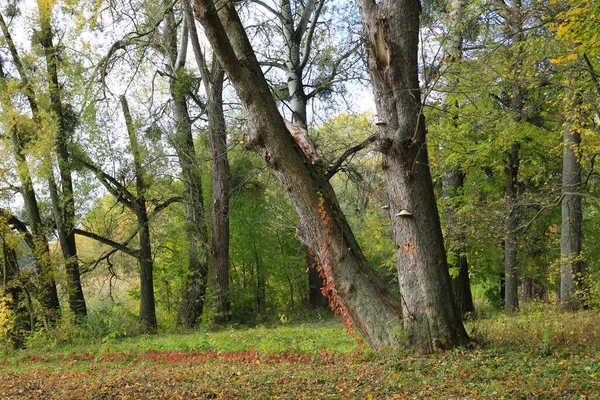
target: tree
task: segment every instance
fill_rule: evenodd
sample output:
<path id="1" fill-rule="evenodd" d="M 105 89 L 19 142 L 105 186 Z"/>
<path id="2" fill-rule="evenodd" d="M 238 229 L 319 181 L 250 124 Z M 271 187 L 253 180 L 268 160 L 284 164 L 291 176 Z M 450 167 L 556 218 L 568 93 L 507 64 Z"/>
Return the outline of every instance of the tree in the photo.
<path id="1" fill-rule="evenodd" d="M 166 54 L 172 112 L 175 132 L 171 141 L 176 151 L 182 171 L 186 209 L 188 248 L 188 274 L 186 286 L 179 309 L 178 323 L 184 327 L 189 328 L 193 326 L 202 312 L 206 291 L 209 265 L 208 242 L 208 236 L 204 206 L 201 170 L 197 156 L 192 133 L 192 122 L 188 111 L 187 98 L 190 89 L 187 85 L 185 67 L 189 29 L 187 19 L 183 19 L 182 37 L 178 41 L 177 27 L 175 21 L 174 10 L 165 1 L 166 16 L 165 37 L 166 41 L 165 46 L 158 47 L 166 49 Z"/>
<path id="2" fill-rule="evenodd" d="M 5 131 L 9 132 L 12 149 L 16 162 L 17 172 L 21 185 L 19 190 L 22 196 L 32 236 L 31 249 L 39 276 L 38 286 L 36 295 L 43 306 L 47 318 L 51 321 L 55 320 L 60 309 L 53 268 L 50 259 L 50 253 L 48 243 L 43 230 L 42 220 L 27 158 L 24 143 L 24 136 L 30 134 L 35 131 L 37 120 L 31 121 L 28 116 L 23 115 L 13 106 L 8 89 L 8 82 L 4 67 L 4 62 L 0 60 L 0 98 L 4 116 L 12 115 L 12 118 L 5 118 Z M 4 19 L 0 12 L 0 26 L 8 45 L 21 80 L 27 100 L 35 118 L 38 110 L 37 103 L 27 75 L 19 57 Z"/>
<path id="3" fill-rule="evenodd" d="M 127 186 L 105 172 L 91 161 L 87 154 L 82 151 L 74 154 L 74 158 L 84 167 L 93 172 L 109 193 L 135 215 L 137 224 L 137 232 L 124 243 L 118 243 L 93 233 L 77 229 L 74 233 L 89 237 L 134 257 L 138 260 L 140 275 L 140 305 L 139 318 L 142 330 L 146 333 L 156 333 L 158 329 L 155 302 L 153 276 L 154 267 L 149 224 L 151 217 L 148 212 L 150 204 L 148 197 L 149 184 L 147 171 L 144 166 L 143 149 L 138 140 L 135 126 L 126 97 L 122 95 L 120 99 L 121 106 L 124 117 L 133 159 L 133 169 L 135 185 L 135 193 L 129 190 Z M 170 198 L 159 204 L 155 204 L 152 214 L 157 213 L 171 204 L 183 200 L 178 196 Z M 137 234 L 139 242 L 139 249 L 132 249 L 127 245 Z"/>
<path id="4" fill-rule="evenodd" d="M 215 55 L 209 67 L 206 58 L 201 49 L 191 6 L 188 0 L 183 0 L 185 22 L 189 28 L 191 42 L 197 66 L 199 70 L 207 97 L 206 104 L 206 111 L 208 119 L 208 130 L 211 153 L 211 175 L 213 207 L 212 208 L 212 292 L 214 307 L 213 323 L 224 324 L 229 318 L 229 244 L 230 240 L 229 215 L 230 181 L 227 141 L 227 134 L 223 103 L 223 89 L 225 74 Z"/>
<path id="5" fill-rule="evenodd" d="M 396 251 L 396 258 L 403 309 L 403 322 L 412 347 L 418 351 L 430 352 L 437 348 L 449 348 L 466 343 L 468 339 L 461 317 L 454 303 L 440 223 L 430 172 L 426 141 L 425 119 L 423 115 L 418 75 L 418 58 L 420 3 L 412 0 L 375 2 L 371 0 L 359 0 L 358 3 L 366 32 L 369 52 L 369 69 L 375 97 L 380 129 L 380 146 Z"/>
<path id="6" fill-rule="evenodd" d="M 43 48 L 46 61 L 51 116 L 55 121 L 54 143 L 58 165 L 61 187 L 60 192 L 54 181 L 53 173 L 49 171 L 49 186 L 52 199 L 55 221 L 67 274 L 67 288 L 70 308 L 77 317 L 81 318 L 87 315 L 86 305 L 81 283 L 74 230 L 75 226 L 75 206 L 70 157 L 68 148 L 70 144 L 75 122 L 75 117 L 71 109 L 65 106 L 61 97 L 61 84 L 58 77 L 59 59 L 53 41 L 54 37 L 51 25 L 52 4 L 46 0 L 38 0 L 37 3 L 40 16 L 40 24 L 39 41 Z"/>
<path id="7" fill-rule="evenodd" d="M 344 215 L 341 211 L 333 190 L 322 170 L 311 162 L 309 158 L 295 142 L 285 126 L 232 1 L 221 2 L 218 8 L 209 0 L 194 0 L 194 11 L 223 67 L 232 82 L 243 105 L 248 119 L 248 132 L 244 140 L 246 146 L 260 154 L 267 165 L 286 190 L 300 219 L 297 229 L 297 236 L 303 244 L 311 248 L 318 256 L 338 304 L 373 348 L 381 350 L 386 347 L 398 348 L 400 344 L 397 336 L 400 326 L 401 307 L 399 302 L 391 296 L 375 276 L 363 255 Z"/>

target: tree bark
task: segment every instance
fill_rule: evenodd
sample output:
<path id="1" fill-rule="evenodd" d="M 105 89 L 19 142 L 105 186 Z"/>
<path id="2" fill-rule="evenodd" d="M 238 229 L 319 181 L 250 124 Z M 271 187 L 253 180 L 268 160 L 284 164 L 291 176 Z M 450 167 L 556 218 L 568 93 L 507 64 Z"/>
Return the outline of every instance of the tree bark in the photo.
<path id="1" fill-rule="evenodd" d="M 400 303 L 388 292 L 374 274 L 367 262 L 338 203 L 332 188 L 322 170 L 312 164 L 296 143 L 288 131 L 273 99 L 269 88 L 232 2 L 224 1 L 216 8 L 211 0 L 194 0 L 195 15 L 203 26 L 208 39 L 233 84 L 244 107 L 248 120 L 248 131 L 245 137 L 246 145 L 260 154 L 276 177 L 285 188 L 300 219 L 297 236 L 303 244 L 315 251 L 322 263 L 337 299 L 347 315 L 366 340 L 374 349 L 397 348 L 401 345 L 398 339 L 401 317 Z"/>
<path id="2" fill-rule="evenodd" d="M 198 162 L 192 132 L 192 127 L 187 104 L 185 88 L 177 85 L 177 78 L 184 69 L 187 51 L 188 31 L 187 22 L 184 22 L 182 38 L 179 46 L 173 10 L 166 14 L 166 30 L 165 34 L 168 44 L 168 56 L 171 71 L 170 86 L 171 102 L 173 109 L 173 118 L 175 126 L 175 136 L 172 142 L 175 148 L 182 171 L 182 177 L 184 185 L 184 197 L 186 214 L 188 250 L 188 269 L 186 285 L 179 308 L 178 323 L 185 328 L 190 328 L 195 325 L 203 310 L 206 292 L 209 260 L 208 247 L 208 235 L 204 205 L 201 168 Z"/>
<path id="3" fill-rule="evenodd" d="M 518 237 L 517 228 L 520 218 L 520 208 L 518 202 L 518 177 L 520 162 L 520 145 L 519 141 L 514 141 L 508 148 L 505 169 L 505 203 L 507 215 L 505 223 L 505 254 L 504 258 L 505 276 L 505 293 L 504 308 L 507 313 L 514 313 L 519 308 L 518 299 L 517 242 Z M 510 109 L 514 123 L 522 122 L 525 98 L 524 91 L 518 71 L 522 71 L 522 62 L 521 45 L 525 40 L 523 29 L 524 18 L 521 0 L 514 0 L 505 17 L 507 21 L 507 36 L 513 40 L 514 54 L 513 79 L 511 87 Z"/>
<path id="4" fill-rule="evenodd" d="M 383 166 L 396 251 L 400 290 L 402 297 L 404 326 L 412 348 L 419 352 L 428 353 L 437 349 L 450 348 L 467 343 L 468 339 L 461 317 L 454 303 L 440 223 L 428 162 L 425 121 L 422 111 L 418 74 L 418 45 L 420 6 L 417 0 L 384 0 L 378 3 L 371 0 L 357 0 L 366 32 L 369 55 L 369 68 L 375 96 L 380 130 L 380 147 L 383 157 Z"/>
<path id="5" fill-rule="evenodd" d="M 563 138 L 562 197 L 561 209 L 562 219 L 561 239 L 560 246 L 561 252 L 560 301 L 565 308 L 575 310 L 582 308 L 584 303 L 582 275 L 584 271 L 584 264 L 581 258 L 582 236 L 582 221 L 583 213 L 580 193 L 582 181 L 581 172 L 581 137 L 578 131 L 573 126 L 573 122 L 567 122 L 564 127 Z M 566 96 L 576 104 L 573 92 L 569 91 Z"/>
<path id="6" fill-rule="evenodd" d="M 123 112 L 134 161 L 134 169 L 137 195 L 135 201 L 134 211 L 137 219 L 138 231 L 140 246 L 138 261 L 140 270 L 140 310 L 139 319 L 144 333 L 156 333 L 158 329 L 156 316 L 154 291 L 153 282 L 153 260 L 151 248 L 149 225 L 146 203 L 147 184 L 145 181 L 145 173 L 142 163 L 141 147 L 138 142 L 128 104 L 125 96 L 121 96 L 121 104 Z"/>
<path id="7" fill-rule="evenodd" d="M 227 142 L 227 135 L 224 115 L 222 94 L 224 77 L 224 73 L 218 64 L 218 60 L 213 59 L 213 71 L 211 83 L 206 87 L 209 94 L 207 105 L 208 122 L 210 138 L 211 151 L 212 188 L 213 202 L 212 225 L 212 294 L 214 301 L 214 315 L 213 322 L 218 325 L 223 324 L 229 320 L 229 300 L 228 296 L 229 286 L 229 208 L 230 182 Z"/>
<path id="8" fill-rule="evenodd" d="M 507 161 L 505 169 L 505 202 L 507 214 L 505 225 L 504 256 L 505 278 L 505 291 L 504 308 L 506 312 L 510 313 L 515 312 L 518 308 L 517 252 L 517 229 L 519 220 L 518 199 L 517 195 L 519 163 L 520 158 L 519 154 L 520 146 L 516 142 L 511 145 L 507 155 Z"/>
<path id="9" fill-rule="evenodd" d="M 220 325 L 228 322 L 230 313 L 229 306 L 229 212 L 230 179 L 227 143 L 227 135 L 222 96 L 224 81 L 224 72 L 216 56 L 212 58 L 211 68 L 209 69 L 199 43 L 193 12 L 188 0 L 184 0 L 184 9 L 186 21 L 189 27 L 191 41 L 197 65 L 200 71 L 207 96 L 206 110 L 208 117 L 208 127 L 211 150 L 211 169 L 213 202 L 212 215 L 212 293 L 214 307 L 213 323 Z"/>
<path id="10" fill-rule="evenodd" d="M 50 107 L 57 121 L 57 128 L 55 132 L 55 146 L 58 163 L 61 188 L 61 192 L 57 191 L 56 185 L 51 182 L 51 191 L 55 194 L 52 198 L 55 220 L 62 252 L 65 262 L 65 267 L 67 274 L 67 288 L 70 310 L 79 318 L 85 317 L 87 313 L 86 305 L 81 283 L 79 266 L 74 232 L 75 224 L 75 209 L 73 185 L 71 173 L 71 166 L 68 145 L 71 133 L 66 121 L 63 106 L 58 78 L 58 59 L 53 42 L 53 35 L 51 25 L 51 6 L 48 1 L 38 1 L 41 28 L 39 39 L 44 51 L 49 82 Z"/>

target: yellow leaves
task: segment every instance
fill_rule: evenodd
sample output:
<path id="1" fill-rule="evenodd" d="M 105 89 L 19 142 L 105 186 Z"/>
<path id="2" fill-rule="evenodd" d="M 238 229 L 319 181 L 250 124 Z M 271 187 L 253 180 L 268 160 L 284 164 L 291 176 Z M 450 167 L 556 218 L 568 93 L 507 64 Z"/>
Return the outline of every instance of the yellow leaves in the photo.
<path id="1" fill-rule="evenodd" d="M 571 53 L 567 55 L 566 60 L 569 61 L 574 61 L 578 59 L 579 57 L 580 56 L 576 53 Z"/>

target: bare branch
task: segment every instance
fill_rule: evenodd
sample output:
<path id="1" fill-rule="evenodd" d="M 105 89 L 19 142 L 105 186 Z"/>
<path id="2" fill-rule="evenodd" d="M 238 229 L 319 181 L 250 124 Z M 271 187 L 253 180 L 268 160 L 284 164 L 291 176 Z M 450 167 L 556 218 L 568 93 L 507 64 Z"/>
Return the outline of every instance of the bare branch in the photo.
<path id="1" fill-rule="evenodd" d="M 331 179 L 340 169 L 342 164 L 351 156 L 361 150 L 364 149 L 377 140 L 380 137 L 377 135 L 371 136 L 361 143 L 345 151 L 342 155 L 328 170 L 326 174 L 327 179 Z"/>
<path id="2" fill-rule="evenodd" d="M 132 249 L 125 244 L 116 242 L 112 240 L 91 232 L 86 231 L 76 228 L 73 232 L 77 235 L 87 237 L 109 246 L 117 250 L 125 253 L 133 257 L 139 257 L 140 253 L 138 249 Z"/>
<path id="3" fill-rule="evenodd" d="M 317 7 L 314 12 L 312 19 L 305 41 L 303 52 L 303 57 L 300 63 L 300 67 L 303 68 L 307 65 L 312 46 L 312 41 L 313 37 L 319 17 L 321 13 L 325 0 L 319 0 Z M 301 26 L 299 26 L 297 32 L 298 36 L 301 38 L 304 32 L 300 33 L 301 31 Z M 309 6 L 308 3 L 305 9 L 305 13 Z"/>

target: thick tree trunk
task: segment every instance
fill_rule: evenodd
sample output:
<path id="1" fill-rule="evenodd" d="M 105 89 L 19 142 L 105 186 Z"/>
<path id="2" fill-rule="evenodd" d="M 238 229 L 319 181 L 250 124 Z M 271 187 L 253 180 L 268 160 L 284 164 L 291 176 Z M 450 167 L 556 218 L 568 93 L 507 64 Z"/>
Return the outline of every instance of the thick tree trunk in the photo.
<path id="1" fill-rule="evenodd" d="M 228 296 L 229 286 L 229 207 L 230 183 L 227 142 L 227 135 L 224 114 L 222 93 L 224 78 L 224 73 L 214 58 L 213 65 L 214 72 L 211 77 L 211 81 L 207 88 L 209 94 L 207 105 L 208 122 L 211 150 L 212 192 L 213 201 L 212 224 L 212 293 L 214 304 L 214 315 L 213 322 L 218 325 L 226 323 L 229 318 L 229 300 Z"/>
<path id="2" fill-rule="evenodd" d="M 454 303 L 440 224 L 428 162 L 426 143 L 426 133 L 419 86 L 417 61 L 420 5 L 417 0 L 384 0 L 376 4 L 370 0 L 358 1 L 368 38 L 369 58 L 369 68 L 374 89 L 380 129 L 380 148 L 383 155 L 383 166 L 396 251 L 400 288 L 402 297 L 404 325 L 412 348 L 420 352 L 430 352 L 438 348 L 449 348 L 467 343 L 468 339 L 461 317 Z"/>
<path id="3" fill-rule="evenodd" d="M 126 98 L 122 95 L 121 103 L 133 157 L 137 196 L 134 207 L 138 228 L 138 234 L 140 245 L 140 249 L 138 261 L 140 270 L 140 311 L 139 318 L 142 329 L 144 333 L 156 333 L 158 329 L 156 316 L 154 291 L 153 282 L 153 259 L 149 226 L 149 221 L 146 206 L 147 183 L 145 181 L 145 171 L 142 165 L 141 149 L 139 144 Z"/>
<path id="4" fill-rule="evenodd" d="M 191 128 L 191 123 L 185 101 L 174 97 L 172 99 L 176 129 L 175 146 L 182 171 L 184 186 L 184 197 L 186 213 L 188 248 L 188 268 L 187 281 L 179 311 L 178 323 L 185 328 L 191 328 L 202 314 L 207 286 L 208 266 L 208 236 L 202 188 L 201 171 L 196 155 Z"/>
<path id="5" fill-rule="evenodd" d="M 505 291 L 504 308 L 506 312 L 510 313 L 515 312 L 518 308 L 517 252 L 517 230 L 519 219 L 518 200 L 517 196 L 519 161 L 520 160 L 519 151 L 520 147 L 518 143 L 513 143 L 510 148 L 507 157 L 507 162 L 505 170 L 506 183 L 505 184 L 505 200 L 507 216 L 505 223 L 504 257 L 505 277 Z"/>
<path id="6" fill-rule="evenodd" d="M 200 46 L 192 10 L 188 0 L 183 0 L 184 12 L 197 65 L 201 73 L 205 90 L 207 94 L 207 104 L 208 126 L 211 149 L 211 168 L 213 204 L 212 211 L 212 293 L 214 307 L 213 322 L 218 325 L 226 323 L 229 318 L 229 300 L 228 296 L 229 288 L 229 197 L 230 183 L 226 125 L 224 115 L 222 94 L 224 81 L 224 72 L 221 67 L 216 56 L 213 57 L 210 71 Z"/>
<path id="7" fill-rule="evenodd" d="M 207 283 L 209 257 L 208 250 L 208 236 L 202 186 L 202 173 L 196 154 L 192 131 L 192 124 L 189 114 L 186 97 L 188 88 L 178 85 L 177 78 L 184 68 L 187 54 L 188 30 L 187 21 L 183 22 L 182 37 L 178 39 L 175 17 L 172 10 L 166 16 L 165 38 L 167 43 L 167 56 L 170 63 L 171 76 L 170 83 L 171 102 L 173 111 L 173 119 L 175 126 L 175 133 L 172 143 L 175 148 L 182 171 L 182 178 L 184 185 L 184 199 L 186 214 L 186 229 L 188 245 L 188 270 L 186 284 L 179 307 L 178 324 L 186 328 L 192 328 L 202 313 L 204 305 Z M 165 9 L 169 9 L 171 2 L 164 2 Z"/>
<path id="8" fill-rule="evenodd" d="M 401 315 L 400 303 L 386 290 L 373 273 L 355 239 L 351 229 L 340 208 L 332 188 L 323 172 L 311 164 L 288 131 L 273 99 L 268 86 L 232 2 L 223 2 L 217 10 L 211 0 L 195 0 L 195 11 L 215 52 L 232 82 L 245 109 L 249 125 L 245 143 L 260 154 L 276 177 L 285 188 L 300 219 L 297 234 L 302 243 L 317 253 L 343 311 L 347 315 L 369 344 L 376 349 L 401 347 L 399 340 Z"/>
<path id="9" fill-rule="evenodd" d="M 80 318 L 87 315 L 86 305 L 81 283 L 74 232 L 75 224 L 75 210 L 74 195 L 68 146 L 71 133 L 65 119 L 58 78 L 58 60 L 53 42 L 53 35 L 51 27 L 51 7 L 49 2 L 38 0 L 38 7 L 40 15 L 41 33 L 39 39 L 45 53 L 51 107 L 58 124 L 55 134 L 55 146 L 58 163 L 61 188 L 61 192 L 57 192 L 55 184 L 51 186 L 55 194 L 52 198 L 55 220 L 62 252 L 65 262 L 65 267 L 67 274 L 67 289 L 70 308 L 75 315 Z"/>
<path id="10" fill-rule="evenodd" d="M 560 301 L 567 308 L 573 310 L 579 309 L 584 305 L 582 277 L 584 264 L 581 258 L 582 234 L 582 208 L 580 192 L 581 184 L 581 164 L 580 160 L 581 150 L 581 137 L 571 123 L 567 123 L 564 128 L 563 137 L 562 200 L 561 206 L 562 212 L 562 223 L 560 249 L 561 253 Z"/>

